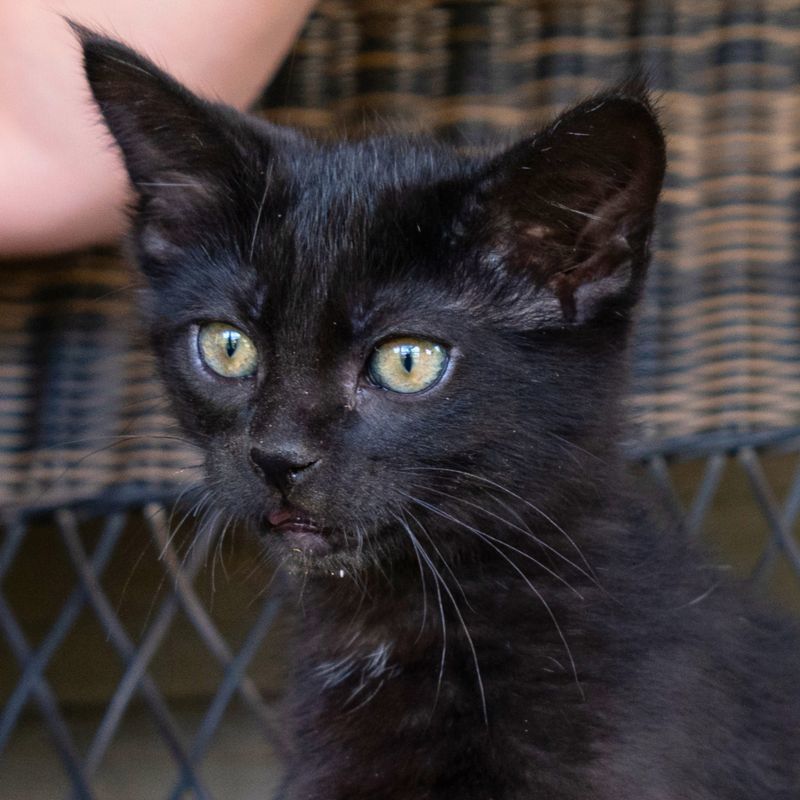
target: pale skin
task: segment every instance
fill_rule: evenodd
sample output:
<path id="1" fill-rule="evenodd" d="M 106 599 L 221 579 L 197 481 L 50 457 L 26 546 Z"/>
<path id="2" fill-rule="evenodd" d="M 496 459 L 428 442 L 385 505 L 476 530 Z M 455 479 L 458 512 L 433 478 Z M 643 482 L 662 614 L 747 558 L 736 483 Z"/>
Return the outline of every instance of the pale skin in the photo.
<path id="1" fill-rule="evenodd" d="M 0 258 L 48 255 L 118 240 L 125 230 L 125 208 L 131 197 L 121 158 L 99 120 L 82 73 L 78 44 L 61 15 L 120 39 L 152 58 L 197 93 L 244 109 L 251 104 L 276 71 L 314 5 L 314 0 L 0 0 Z"/>

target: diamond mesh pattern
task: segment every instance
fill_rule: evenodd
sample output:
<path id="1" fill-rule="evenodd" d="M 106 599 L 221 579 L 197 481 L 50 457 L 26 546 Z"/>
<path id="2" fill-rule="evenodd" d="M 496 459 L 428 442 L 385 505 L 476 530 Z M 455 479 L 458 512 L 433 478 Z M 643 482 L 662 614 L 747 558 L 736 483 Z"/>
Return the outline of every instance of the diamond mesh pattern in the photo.
<path id="1" fill-rule="evenodd" d="M 273 588 L 261 602 L 247 634 L 236 648 L 230 645 L 213 620 L 208 601 L 197 591 L 197 581 L 214 549 L 214 538 L 200 527 L 182 557 L 170 533 L 169 514 L 163 505 L 151 504 L 142 511 L 167 587 L 138 639 L 127 629 L 103 585 L 104 572 L 120 542 L 125 524 L 133 512 L 125 511 L 106 516 L 91 553 L 86 546 L 83 523 L 75 511 L 63 509 L 53 514 L 53 531 L 63 544 L 76 582 L 48 631 L 33 645 L 3 591 L 31 525 L 19 521 L 6 525 L 0 552 L 0 635 L 19 666 L 19 675 L 0 711 L 0 757 L 27 710 L 36 710 L 69 779 L 71 798 L 99 798 L 96 782 L 100 766 L 113 747 L 122 722 L 134 699 L 143 704 L 156 726 L 161 743 L 177 767 L 177 778 L 166 776 L 161 796 L 175 800 L 186 797 L 210 799 L 215 796 L 203 780 L 203 764 L 226 709 L 235 697 L 256 723 L 264 743 L 280 756 L 283 751 L 271 702 L 267 702 L 247 670 L 274 622 L 278 610 L 280 593 Z M 661 490 L 666 501 L 693 536 L 702 536 L 725 476 L 739 470 L 749 488 L 749 502 L 767 531 L 751 577 L 767 590 L 782 560 L 789 564 L 796 589 L 800 597 L 800 443 L 794 441 L 783 456 L 794 460 L 788 485 L 781 488 L 781 500 L 764 464 L 770 452 L 744 446 L 729 452 L 712 452 L 705 460 L 700 478 L 690 490 L 677 484 L 675 459 L 659 453 L 639 462 Z M 47 675 L 49 667 L 81 614 L 88 612 L 100 623 L 123 669 L 91 740 L 81 748 L 72 732 L 68 714 Z M 184 615 L 221 671 L 221 678 L 194 730 L 188 736 L 176 719 L 169 699 L 149 671 L 178 614 Z"/>
<path id="2" fill-rule="evenodd" d="M 156 724 L 160 737 L 179 769 L 179 779 L 165 797 L 212 798 L 198 770 L 229 703 L 235 694 L 258 722 L 260 733 L 278 754 L 283 750 L 273 719 L 274 714 L 246 672 L 251 661 L 272 625 L 279 607 L 277 592 L 270 593 L 263 601 L 249 631 L 235 653 L 225 640 L 194 588 L 194 580 L 208 558 L 213 538 L 200 531 L 181 560 L 168 533 L 167 515 L 163 506 L 153 505 L 144 509 L 144 516 L 170 587 L 151 616 L 151 621 L 137 642 L 125 627 L 101 583 L 102 574 L 118 543 L 128 515 L 124 512 L 107 516 L 93 553 L 87 552 L 78 518 L 72 510 L 61 509 L 53 517 L 54 531 L 64 545 L 76 579 L 76 586 L 66 600 L 51 628 L 34 648 L 3 592 L 3 584 L 29 529 L 22 521 L 5 527 L 0 556 L 0 638 L 5 640 L 22 672 L 0 711 L 0 755 L 6 746 L 26 706 L 36 706 L 71 781 L 74 797 L 93 798 L 92 779 L 113 743 L 122 719 L 135 696 L 143 701 Z M 123 667 L 123 673 L 89 745 L 83 751 L 76 745 L 57 696 L 44 673 L 80 615 L 86 608 L 102 626 Z M 193 736 L 185 737 L 161 689 L 147 669 L 168 633 L 174 618 L 181 610 L 222 670 L 222 678 Z"/>

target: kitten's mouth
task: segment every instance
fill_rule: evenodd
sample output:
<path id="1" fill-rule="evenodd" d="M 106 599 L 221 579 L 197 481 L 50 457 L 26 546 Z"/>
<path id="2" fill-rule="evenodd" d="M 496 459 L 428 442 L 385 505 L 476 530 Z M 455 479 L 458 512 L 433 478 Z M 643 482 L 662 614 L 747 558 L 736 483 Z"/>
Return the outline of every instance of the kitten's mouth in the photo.
<path id="1" fill-rule="evenodd" d="M 268 533 L 279 535 L 289 549 L 304 556 L 323 556 L 329 554 L 333 548 L 329 533 L 319 526 L 312 517 L 296 509 L 284 507 L 268 514 L 265 520 Z"/>

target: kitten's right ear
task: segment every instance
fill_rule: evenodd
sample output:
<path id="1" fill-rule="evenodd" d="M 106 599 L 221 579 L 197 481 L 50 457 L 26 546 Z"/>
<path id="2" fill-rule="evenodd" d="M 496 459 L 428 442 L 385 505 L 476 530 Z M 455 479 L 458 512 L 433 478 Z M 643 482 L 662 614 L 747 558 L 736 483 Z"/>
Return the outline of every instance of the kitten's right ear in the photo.
<path id="1" fill-rule="evenodd" d="M 213 206 L 214 200 L 231 191 L 236 179 L 237 165 L 245 162 L 244 148 L 226 119 L 229 112 L 196 96 L 151 62 L 125 45 L 70 21 L 82 47 L 86 74 L 95 100 L 111 133 L 119 146 L 131 181 L 139 196 L 140 234 L 154 255 L 186 244 L 196 233 L 199 214 Z"/>

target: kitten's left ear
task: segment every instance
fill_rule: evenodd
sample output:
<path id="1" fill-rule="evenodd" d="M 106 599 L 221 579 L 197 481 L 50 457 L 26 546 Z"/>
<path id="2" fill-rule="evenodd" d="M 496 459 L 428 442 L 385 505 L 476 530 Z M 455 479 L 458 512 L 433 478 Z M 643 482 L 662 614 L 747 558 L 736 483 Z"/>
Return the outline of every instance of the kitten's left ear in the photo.
<path id="1" fill-rule="evenodd" d="M 587 101 L 569 111 L 538 135 L 513 147 L 490 163 L 479 191 L 478 206 L 482 214 L 482 246 L 509 271 L 523 271 L 558 301 L 564 322 L 580 323 L 609 311 L 618 315 L 631 307 L 639 295 L 648 259 L 648 246 L 656 204 L 665 168 L 665 140 L 646 93 L 639 87 L 628 88 Z"/>

